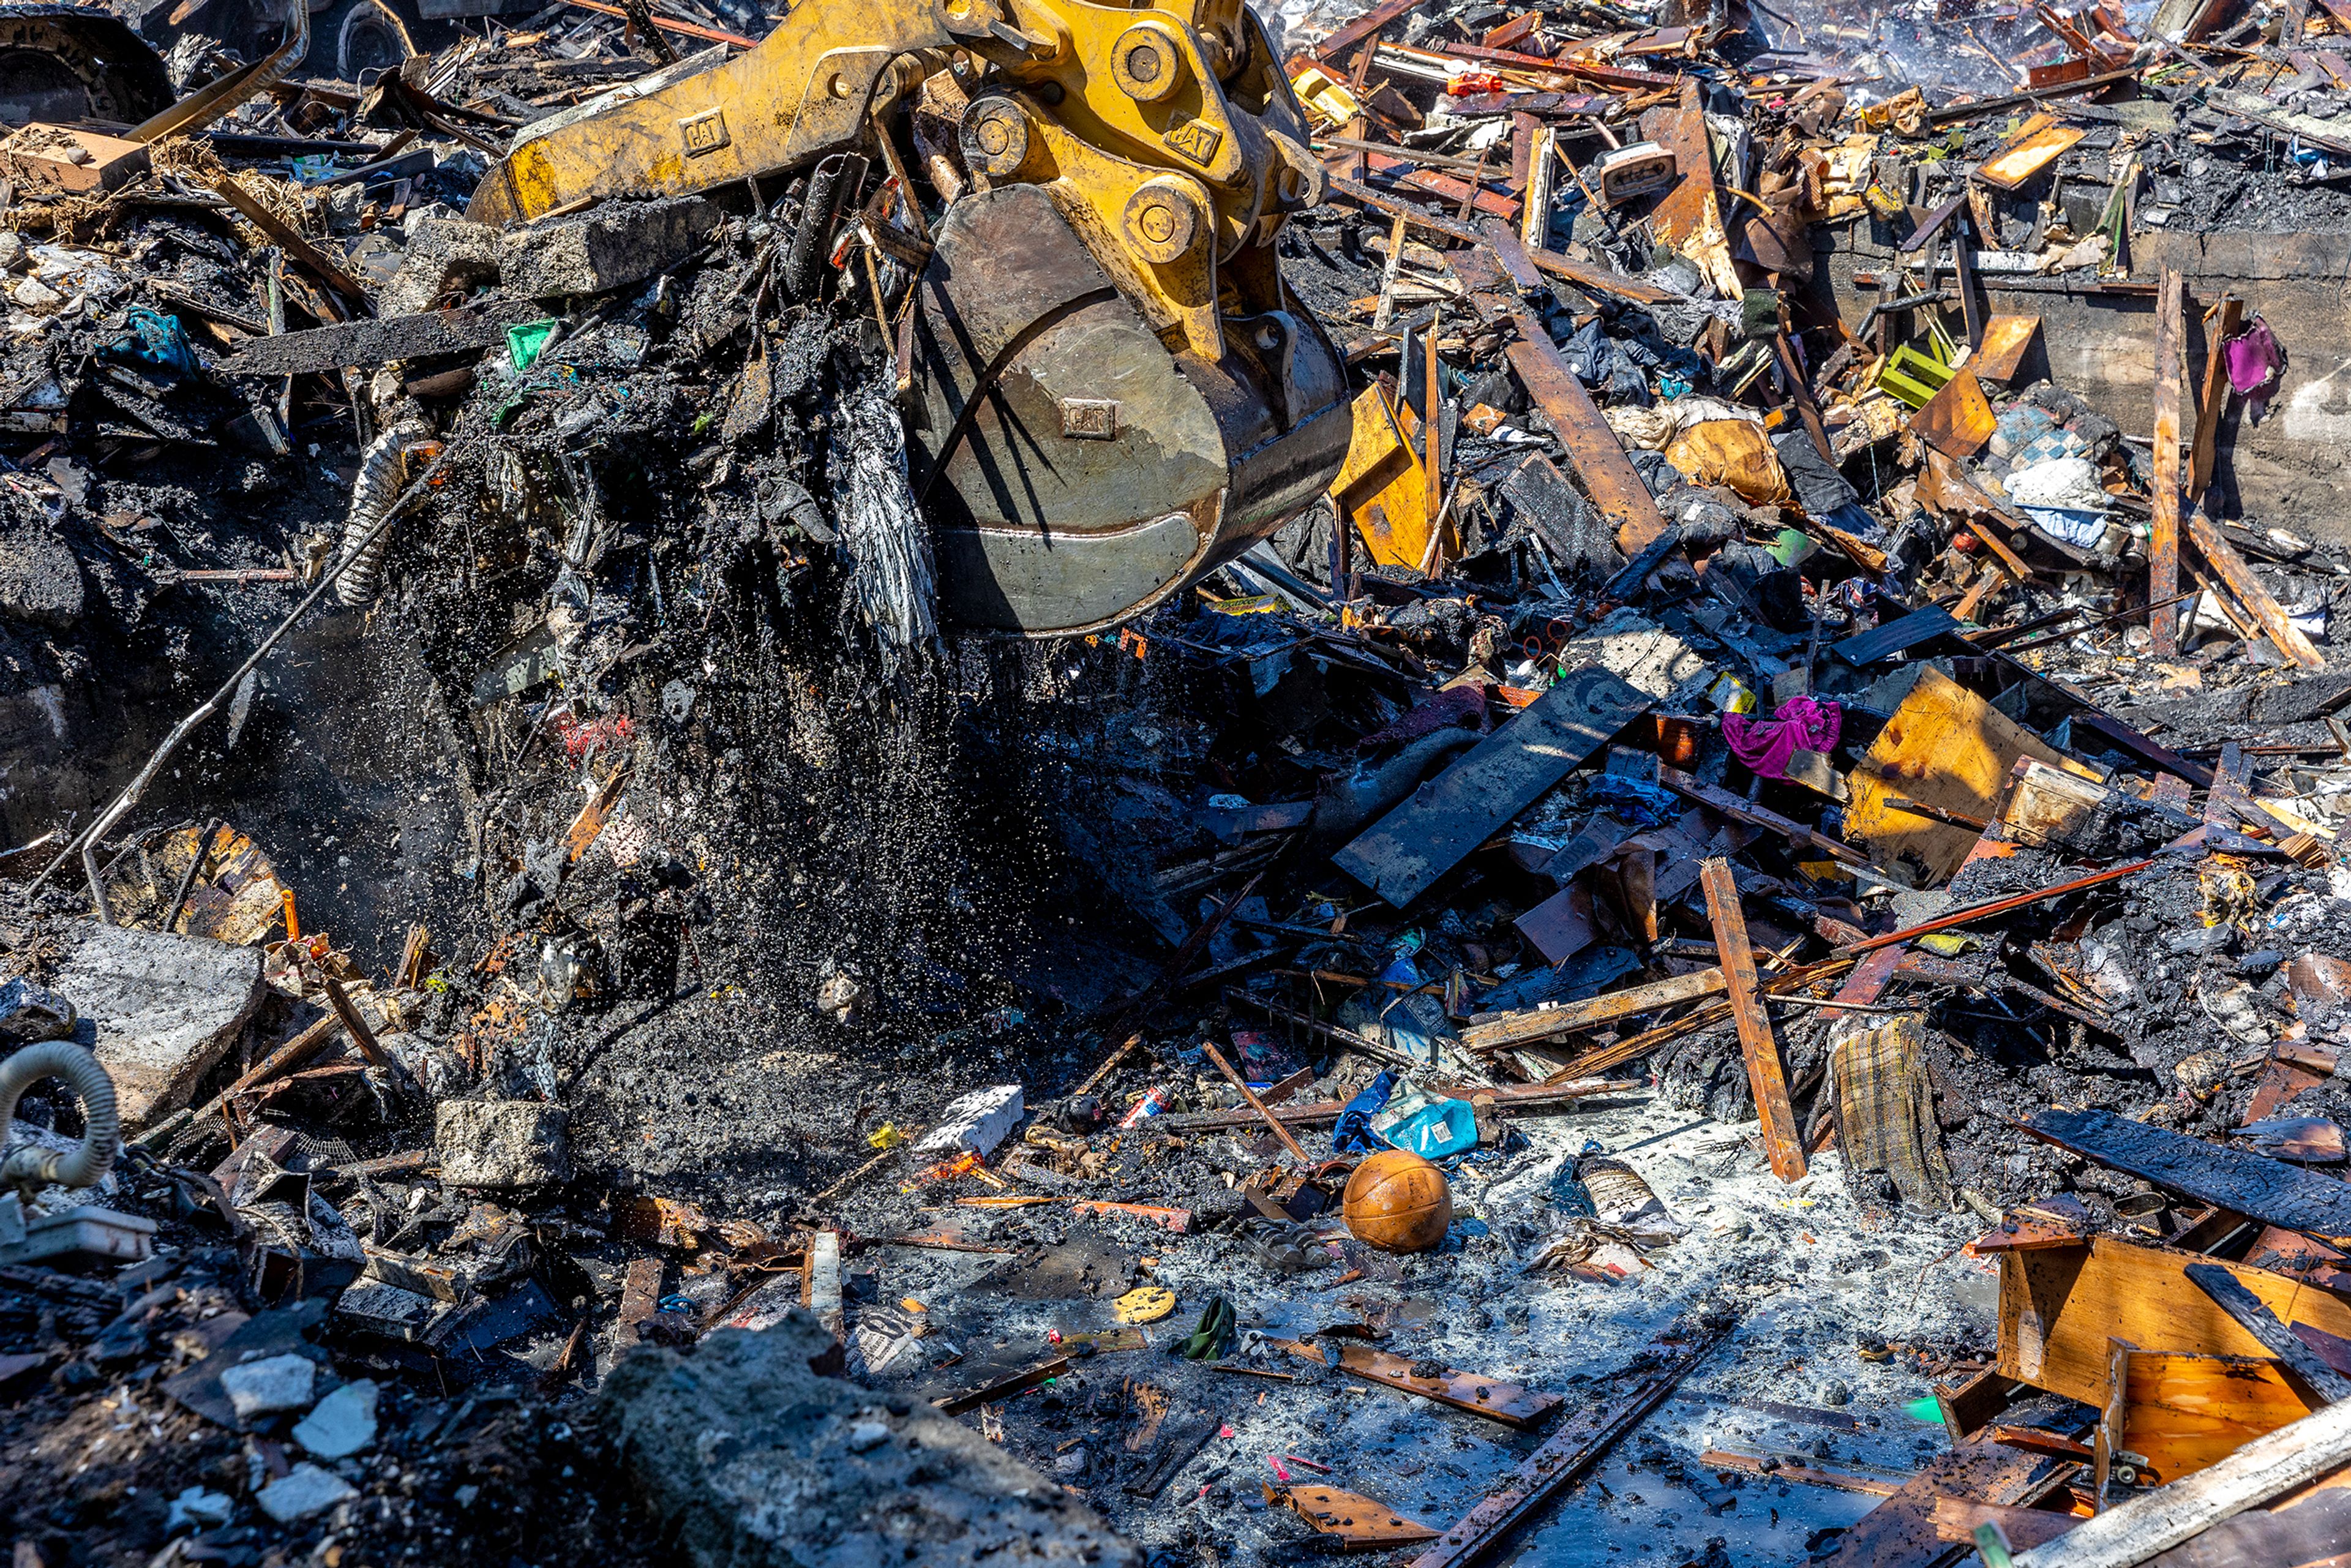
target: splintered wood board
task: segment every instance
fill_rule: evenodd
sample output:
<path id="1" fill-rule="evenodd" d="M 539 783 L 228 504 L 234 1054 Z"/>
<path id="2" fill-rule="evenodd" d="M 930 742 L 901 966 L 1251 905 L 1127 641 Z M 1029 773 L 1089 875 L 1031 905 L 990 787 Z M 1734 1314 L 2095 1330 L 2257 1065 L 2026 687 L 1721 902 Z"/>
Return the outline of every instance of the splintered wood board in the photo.
<path id="1" fill-rule="evenodd" d="M 2035 115 L 2016 136 L 1976 170 L 1977 179 L 2003 190 L 2015 190 L 2085 137 L 2085 129 L 2057 125 L 2046 115 Z"/>
<path id="2" fill-rule="evenodd" d="M 1497 1379 L 1450 1369 L 1435 1377 L 1414 1376 L 1412 1359 L 1353 1343 L 1339 1350 L 1338 1364 L 1356 1375 L 1402 1392 L 1414 1394 L 1523 1430 L 1538 1425 L 1563 1403 L 1562 1396 L 1538 1392 Z M 1297 1356 L 1328 1364 L 1323 1350 L 1312 1343 L 1276 1341 Z"/>
<path id="3" fill-rule="evenodd" d="M 1889 805 L 1888 797 L 1905 798 L 1983 821 L 1991 820 L 2018 758 L 2029 756 L 2050 766 L 2063 766 L 2061 754 L 1938 669 L 1926 667 L 1848 779 L 1852 796 L 1845 813 L 1845 841 L 1866 845 L 1879 862 L 1906 860 L 1924 872 L 1923 885 L 1939 885 L 1955 873 L 1980 836 L 1973 831 Z"/>
<path id="4" fill-rule="evenodd" d="M 2042 321 L 2036 315 L 1993 314 L 1986 320 L 1983 347 L 1968 363 L 1980 379 L 2008 384 L 2018 374 L 2040 331 Z"/>
<path id="5" fill-rule="evenodd" d="M 1961 368 L 1907 423 L 1918 438 L 1951 458 L 1970 458 L 1990 442 L 1996 429 L 1996 418 L 1972 369 Z"/>
<path id="6" fill-rule="evenodd" d="M 2101 1237 L 2080 1246 L 2001 1253 L 1999 1368 L 2001 1375 L 2105 1409 L 2109 1402 L 2109 1338 L 2165 1351 L 2262 1358 L 2268 1351 L 2183 1274 L 2187 1264 L 2219 1260 Z M 2308 1323 L 2332 1334 L 2351 1338 L 2351 1305 L 2300 1281 L 2262 1270 L 2220 1263 L 2286 1323 Z"/>
<path id="7" fill-rule="evenodd" d="M 1848 1530 L 1833 1562 L 1836 1568 L 1919 1568 L 1955 1560 L 1937 1521 L 1949 1500 L 2007 1508 L 2027 1506 L 2055 1490 L 2076 1468 L 2074 1463 L 1980 1439 L 1959 1444 L 1929 1458 L 1907 1482 Z"/>
<path id="8" fill-rule="evenodd" d="M 1281 1498 L 1316 1531 L 1332 1537 L 1349 1551 L 1415 1544 L 1435 1539 L 1440 1532 L 1424 1524 L 1403 1518 L 1384 1504 L 1366 1496 L 1320 1486 L 1296 1486 L 1280 1494 L 1268 1490 L 1269 1499 Z"/>

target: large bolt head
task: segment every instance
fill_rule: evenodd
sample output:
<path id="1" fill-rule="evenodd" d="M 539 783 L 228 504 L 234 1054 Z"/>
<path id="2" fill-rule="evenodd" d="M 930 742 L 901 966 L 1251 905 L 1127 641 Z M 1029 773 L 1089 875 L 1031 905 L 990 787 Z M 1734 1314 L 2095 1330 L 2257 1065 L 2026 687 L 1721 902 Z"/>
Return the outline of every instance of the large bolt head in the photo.
<path id="1" fill-rule="evenodd" d="M 1173 32 L 1165 24 L 1142 23 L 1129 28 L 1114 44 L 1112 53 L 1113 76 L 1121 89 L 1137 101 L 1155 102 L 1169 98 L 1181 89 L 1187 74 L 1185 55 Z"/>
<path id="2" fill-rule="evenodd" d="M 1003 99 L 985 99 L 974 104 L 965 116 L 959 135 L 966 162 L 993 179 L 1008 177 L 1019 170 L 1029 156 L 1029 129 L 1025 114 L 1014 104 Z"/>
<path id="3" fill-rule="evenodd" d="M 1153 262 L 1164 265 L 1179 260 L 1197 244 L 1205 221 L 1197 197 L 1181 184 L 1165 179 L 1155 179 L 1139 187 L 1127 202 L 1123 215 L 1128 237 L 1141 254 Z"/>

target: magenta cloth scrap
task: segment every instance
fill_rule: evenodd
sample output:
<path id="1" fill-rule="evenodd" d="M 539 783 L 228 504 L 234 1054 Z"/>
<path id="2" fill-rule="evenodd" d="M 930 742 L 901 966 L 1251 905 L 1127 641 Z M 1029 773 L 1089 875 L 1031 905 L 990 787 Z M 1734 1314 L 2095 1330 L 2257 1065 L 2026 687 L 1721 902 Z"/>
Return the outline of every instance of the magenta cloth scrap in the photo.
<path id="1" fill-rule="evenodd" d="M 1780 705 L 1772 718 L 1758 719 L 1736 713 L 1725 713 L 1720 719 L 1723 737 L 1738 758 L 1760 777 L 1770 779 L 1784 779 L 1789 762 L 1797 749 L 1828 752 L 1834 748 L 1841 730 L 1841 708 L 1836 703 L 1820 701 L 1809 696 L 1793 696 Z"/>

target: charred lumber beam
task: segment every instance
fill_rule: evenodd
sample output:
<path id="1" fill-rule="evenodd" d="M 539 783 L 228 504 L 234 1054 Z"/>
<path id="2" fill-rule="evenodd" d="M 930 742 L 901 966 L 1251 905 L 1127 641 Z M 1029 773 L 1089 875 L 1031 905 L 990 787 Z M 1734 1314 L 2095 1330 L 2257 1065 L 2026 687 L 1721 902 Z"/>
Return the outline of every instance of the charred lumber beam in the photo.
<path id="1" fill-rule="evenodd" d="M 504 342 L 509 327 L 544 319 L 548 311 L 531 300 L 502 300 L 477 307 L 365 320 L 250 340 L 215 368 L 228 375 L 272 377 L 307 373 L 480 350 Z"/>

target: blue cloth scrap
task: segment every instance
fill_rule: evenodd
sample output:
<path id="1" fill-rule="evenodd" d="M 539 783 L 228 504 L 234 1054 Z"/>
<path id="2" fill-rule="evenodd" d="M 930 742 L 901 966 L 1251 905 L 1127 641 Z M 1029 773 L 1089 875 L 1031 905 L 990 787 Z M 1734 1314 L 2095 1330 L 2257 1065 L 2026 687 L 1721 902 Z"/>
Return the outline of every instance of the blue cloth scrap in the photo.
<path id="1" fill-rule="evenodd" d="M 1592 779 L 1585 790 L 1586 804 L 1604 808 L 1630 825 L 1642 828 L 1656 827 L 1677 819 L 1684 809 L 1678 798 L 1667 789 L 1625 776 L 1603 773 Z"/>
<path id="2" fill-rule="evenodd" d="M 1343 1108 L 1332 1134 L 1333 1154 L 1375 1153 L 1394 1146 L 1371 1127 L 1371 1119 L 1384 1110 L 1391 1099 L 1398 1075 L 1394 1070 L 1384 1070 Z"/>

